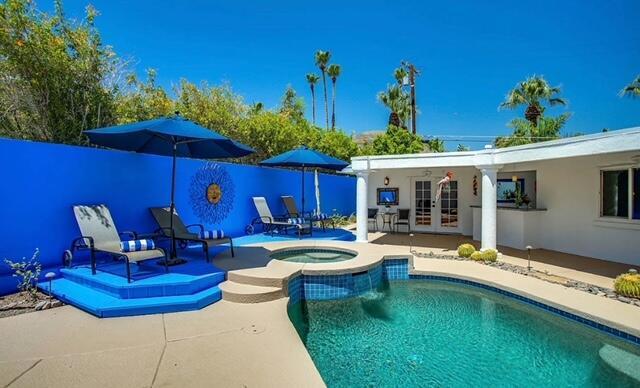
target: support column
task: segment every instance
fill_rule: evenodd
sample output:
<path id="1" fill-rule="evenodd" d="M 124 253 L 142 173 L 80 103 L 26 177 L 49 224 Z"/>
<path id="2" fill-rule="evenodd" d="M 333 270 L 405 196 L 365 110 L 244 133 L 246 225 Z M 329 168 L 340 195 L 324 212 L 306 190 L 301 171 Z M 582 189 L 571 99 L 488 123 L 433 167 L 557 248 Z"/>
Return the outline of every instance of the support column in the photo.
<path id="1" fill-rule="evenodd" d="M 497 216 L 497 172 L 501 166 L 479 166 L 482 176 L 482 197 L 481 240 L 481 250 L 492 249 L 496 249 L 497 241 L 496 242 L 497 228 L 496 220 Z"/>
<path id="2" fill-rule="evenodd" d="M 356 183 L 357 197 L 356 211 L 357 223 L 356 242 L 368 242 L 368 187 L 368 181 L 369 171 L 357 172 L 357 179 Z"/>

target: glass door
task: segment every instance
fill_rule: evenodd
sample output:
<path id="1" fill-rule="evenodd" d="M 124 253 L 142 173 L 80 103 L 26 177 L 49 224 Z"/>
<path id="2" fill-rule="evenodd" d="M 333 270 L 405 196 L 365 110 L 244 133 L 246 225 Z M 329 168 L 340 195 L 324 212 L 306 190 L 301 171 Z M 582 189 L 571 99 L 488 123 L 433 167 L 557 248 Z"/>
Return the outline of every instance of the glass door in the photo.
<path id="1" fill-rule="evenodd" d="M 414 208 L 413 215 L 414 215 L 412 229 L 419 231 L 433 231 L 434 229 L 435 223 L 433 218 L 435 209 L 433 207 L 434 205 L 435 193 L 433 189 L 435 186 L 431 180 L 421 179 L 415 179 L 413 186 L 413 196 L 412 200 Z"/>
<path id="2" fill-rule="evenodd" d="M 443 188 L 441 195 L 439 206 L 440 220 L 438 229 L 442 232 L 454 232 L 458 231 L 459 227 L 458 196 L 458 181 L 451 181 L 447 187 Z"/>

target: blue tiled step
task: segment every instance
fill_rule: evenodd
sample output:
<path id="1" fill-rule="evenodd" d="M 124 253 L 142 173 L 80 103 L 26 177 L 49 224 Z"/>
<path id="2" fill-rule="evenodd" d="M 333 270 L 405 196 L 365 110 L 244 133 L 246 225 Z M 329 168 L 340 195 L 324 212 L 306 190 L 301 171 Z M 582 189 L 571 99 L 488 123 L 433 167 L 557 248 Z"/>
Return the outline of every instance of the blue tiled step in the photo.
<path id="1" fill-rule="evenodd" d="M 71 280 L 63 278 L 52 281 L 52 293 L 57 298 L 99 317 L 115 317 L 197 310 L 221 299 L 221 292 L 217 285 L 189 295 L 168 296 L 126 299 L 121 299 L 108 294 L 77 283 Z M 48 291 L 48 285 L 40 282 L 39 287 Z"/>
<path id="2" fill-rule="evenodd" d="M 141 279 L 134 278 L 134 282 L 128 283 L 126 277 L 121 276 L 99 270 L 93 275 L 89 267 L 77 267 L 69 269 L 65 268 L 60 271 L 63 278 L 118 298 L 126 299 L 188 295 L 216 286 L 225 279 L 225 272 L 210 266 L 197 273 L 188 273 L 172 272 L 166 273 L 160 272 L 160 274 Z"/>

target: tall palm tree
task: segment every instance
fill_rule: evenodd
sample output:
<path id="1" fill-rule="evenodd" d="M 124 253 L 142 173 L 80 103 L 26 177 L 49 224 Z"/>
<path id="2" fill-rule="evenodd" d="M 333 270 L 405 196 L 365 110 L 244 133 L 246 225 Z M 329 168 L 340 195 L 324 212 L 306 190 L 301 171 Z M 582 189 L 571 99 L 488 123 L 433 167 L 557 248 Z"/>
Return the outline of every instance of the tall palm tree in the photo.
<path id="1" fill-rule="evenodd" d="M 311 90 L 312 100 L 312 117 L 313 123 L 315 126 L 316 120 L 316 111 L 315 90 L 315 85 L 318 81 L 320 77 L 313 73 L 310 73 L 306 75 L 307 82 L 308 82 Z"/>
<path id="2" fill-rule="evenodd" d="M 337 79 L 340 75 L 341 69 L 340 65 L 332 64 L 328 66 L 327 71 L 328 76 L 332 79 L 332 111 L 331 126 L 332 130 L 335 130 L 335 112 L 336 90 L 336 83 Z"/>
<path id="3" fill-rule="evenodd" d="M 404 81 L 408 76 L 408 73 L 404 67 L 398 67 L 394 72 L 394 77 L 399 85 L 403 87 Z"/>
<path id="4" fill-rule="evenodd" d="M 410 115 L 411 108 L 409 96 L 405 93 L 399 85 L 389 86 L 386 92 L 379 92 L 378 97 L 379 101 L 391 110 L 389 117 L 388 124 L 398 127 L 406 128 L 406 123 Z"/>
<path id="5" fill-rule="evenodd" d="M 640 75 L 638 75 L 632 82 L 623 89 L 620 92 L 620 96 L 630 96 L 635 98 L 636 97 L 640 97 Z"/>
<path id="6" fill-rule="evenodd" d="M 329 127 L 328 101 L 327 96 L 326 73 L 327 66 L 331 56 L 330 52 L 326 51 L 318 50 L 315 54 L 315 63 L 321 71 L 323 82 L 324 95 L 325 107 L 326 127 L 327 131 Z"/>
<path id="7" fill-rule="evenodd" d="M 534 75 L 521 82 L 507 94 L 504 102 L 500 104 L 499 108 L 506 109 L 514 109 L 523 105 L 527 106 L 525 113 L 525 117 L 533 126 L 537 125 L 539 117 L 543 115 L 545 108 L 541 103 L 545 102 L 551 106 L 562 105 L 566 105 L 567 101 L 557 95 L 561 92 L 560 87 L 553 87 L 541 76 Z"/>

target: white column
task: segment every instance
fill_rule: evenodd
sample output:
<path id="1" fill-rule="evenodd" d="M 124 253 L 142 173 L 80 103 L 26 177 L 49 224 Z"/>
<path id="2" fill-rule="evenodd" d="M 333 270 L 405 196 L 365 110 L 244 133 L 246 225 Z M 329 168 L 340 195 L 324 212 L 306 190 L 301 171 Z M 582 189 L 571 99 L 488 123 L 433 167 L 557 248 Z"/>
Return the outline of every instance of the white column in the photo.
<path id="1" fill-rule="evenodd" d="M 482 202 L 481 233 L 481 250 L 492 249 L 496 249 L 496 243 L 497 227 L 496 223 L 497 213 L 497 172 L 501 166 L 479 166 L 482 176 Z"/>
<path id="2" fill-rule="evenodd" d="M 368 179 L 369 171 L 357 172 L 357 182 L 356 180 L 357 200 L 356 209 L 357 225 L 356 242 L 368 242 L 368 205 L 367 201 L 368 193 Z"/>

